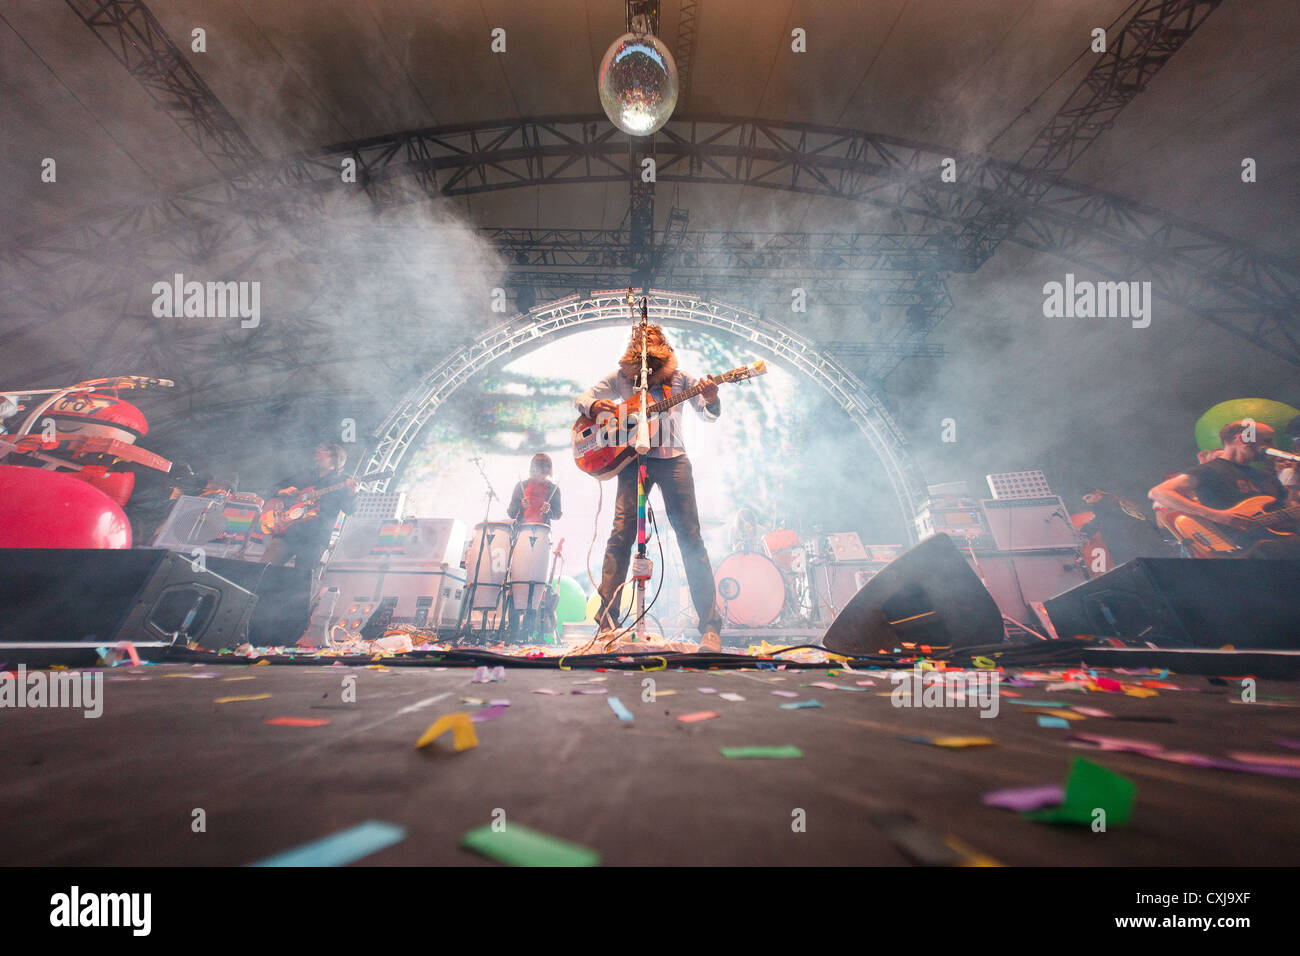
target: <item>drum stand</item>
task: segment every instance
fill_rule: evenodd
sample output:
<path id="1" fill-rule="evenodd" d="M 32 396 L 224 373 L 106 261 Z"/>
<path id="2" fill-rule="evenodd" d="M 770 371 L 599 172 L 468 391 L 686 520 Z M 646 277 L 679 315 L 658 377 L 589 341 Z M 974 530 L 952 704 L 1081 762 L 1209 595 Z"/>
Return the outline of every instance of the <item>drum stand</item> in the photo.
<path id="1" fill-rule="evenodd" d="M 472 621 L 474 602 L 479 585 L 479 578 L 483 553 L 487 550 L 489 517 L 492 501 L 498 497 L 482 468 L 481 458 L 472 459 L 482 476 L 487 489 L 486 494 L 484 517 L 479 531 L 480 539 L 477 557 L 471 581 L 465 592 L 465 598 L 455 633 L 458 643 L 473 636 Z M 483 632 L 487 632 L 487 615 L 490 608 L 483 608 L 481 621 Z"/>

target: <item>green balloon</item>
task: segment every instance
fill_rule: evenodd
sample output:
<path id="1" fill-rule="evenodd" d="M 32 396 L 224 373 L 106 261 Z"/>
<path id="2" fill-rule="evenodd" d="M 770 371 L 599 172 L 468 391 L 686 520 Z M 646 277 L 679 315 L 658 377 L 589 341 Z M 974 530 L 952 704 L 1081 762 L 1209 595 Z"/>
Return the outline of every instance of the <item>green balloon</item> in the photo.
<path id="1" fill-rule="evenodd" d="M 557 582 L 558 598 L 556 609 L 557 628 L 556 633 L 558 638 L 565 623 L 582 622 L 586 617 L 586 598 L 580 586 L 575 578 L 566 575 L 559 578 Z"/>
<path id="2" fill-rule="evenodd" d="M 1219 403 L 1209 409 L 1200 417 L 1195 426 L 1195 434 L 1198 450 L 1215 450 L 1222 447 L 1218 432 L 1229 423 L 1249 418 L 1259 423 L 1270 425 L 1277 433 L 1279 442 L 1284 442 L 1282 435 L 1290 420 L 1300 414 L 1300 410 L 1281 402 L 1258 398 L 1243 398 Z"/>

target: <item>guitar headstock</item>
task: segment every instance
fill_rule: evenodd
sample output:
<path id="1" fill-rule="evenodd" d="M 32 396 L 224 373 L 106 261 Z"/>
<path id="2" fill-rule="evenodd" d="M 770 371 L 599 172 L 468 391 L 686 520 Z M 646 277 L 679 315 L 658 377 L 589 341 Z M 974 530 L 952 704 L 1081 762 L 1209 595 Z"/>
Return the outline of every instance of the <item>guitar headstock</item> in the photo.
<path id="1" fill-rule="evenodd" d="M 722 381 L 734 383 L 743 381 L 766 374 L 767 368 L 764 360 L 758 360 L 750 365 L 737 368 L 724 373 L 719 377 Z"/>

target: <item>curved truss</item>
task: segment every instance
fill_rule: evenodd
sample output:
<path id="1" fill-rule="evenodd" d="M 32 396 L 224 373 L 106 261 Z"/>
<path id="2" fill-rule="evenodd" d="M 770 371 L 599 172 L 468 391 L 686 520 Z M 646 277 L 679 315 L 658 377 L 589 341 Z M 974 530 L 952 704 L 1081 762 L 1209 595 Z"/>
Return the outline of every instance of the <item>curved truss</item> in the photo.
<path id="1" fill-rule="evenodd" d="M 904 527 L 914 541 L 914 518 L 927 493 L 923 478 L 908 452 L 906 436 L 876 394 L 848 370 L 789 329 L 741 309 L 688 294 L 651 290 L 647 312 L 655 322 L 695 325 L 719 330 L 751 343 L 755 348 L 812 379 L 831 396 L 864 435 L 884 466 L 900 508 Z M 519 315 L 443 360 L 408 393 L 375 434 L 376 443 L 359 473 L 389 468 L 399 471 L 403 459 L 423 428 L 454 391 L 478 373 L 519 350 L 534 348 L 542 338 L 571 333 L 585 327 L 627 323 L 625 290 L 609 290 L 584 299 L 574 296 L 532 310 L 525 320 Z M 375 483 L 375 488 L 387 488 L 387 481 Z"/>

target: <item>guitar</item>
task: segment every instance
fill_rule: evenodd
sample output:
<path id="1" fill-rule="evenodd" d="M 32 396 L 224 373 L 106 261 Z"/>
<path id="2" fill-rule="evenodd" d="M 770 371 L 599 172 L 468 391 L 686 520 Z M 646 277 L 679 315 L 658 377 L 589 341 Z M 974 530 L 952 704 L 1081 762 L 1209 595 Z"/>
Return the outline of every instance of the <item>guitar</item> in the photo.
<path id="1" fill-rule="evenodd" d="M 572 449 L 575 461 L 580 470 L 600 480 L 611 478 L 636 457 L 635 444 L 640 415 L 640 400 L 638 394 L 618 404 L 614 413 L 607 412 L 595 417 L 580 416 L 572 429 Z M 705 379 L 691 388 L 671 394 L 669 398 L 648 405 L 648 427 L 651 447 L 656 446 L 659 429 L 659 414 L 701 393 L 710 383 Z M 765 362 L 761 360 L 721 374 L 715 383 L 744 381 L 767 373 Z"/>
<path id="2" fill-rule="evenodd" d="M 258 518 L 258 526 L 262 533 L 277 536 L 283 534 L 289 527 L 302 520 L 312 519 L 319 516 L 319 498 L 345 487 L 348 481 L 344 481 L 320 488 L 313 486 L 291 495 L 274 497 L 268 500 Z M 358 483 L 391 477 L 394 473 L 392 468 L 369 473 L 356 479 Z"/>
<path id="3" fill-rule="evenodd" d="M 1207 519 L 1174 511 L 1163 522 L 1197 558 L 1230 557 L 1241 552 L 1270 535 L 1288 536 L 1296 534 L 1296 523 L 1300 515 L 1300 505 L 1270 508 L 1281 503 L 1277 499 L 1267 495 L 1249 497 L 1226 511 L 1255 523 L 1257 530 L 1247 531 L 1221 525 Z M 1274 527 L 1280 524 L 1292 527 Z"/>

